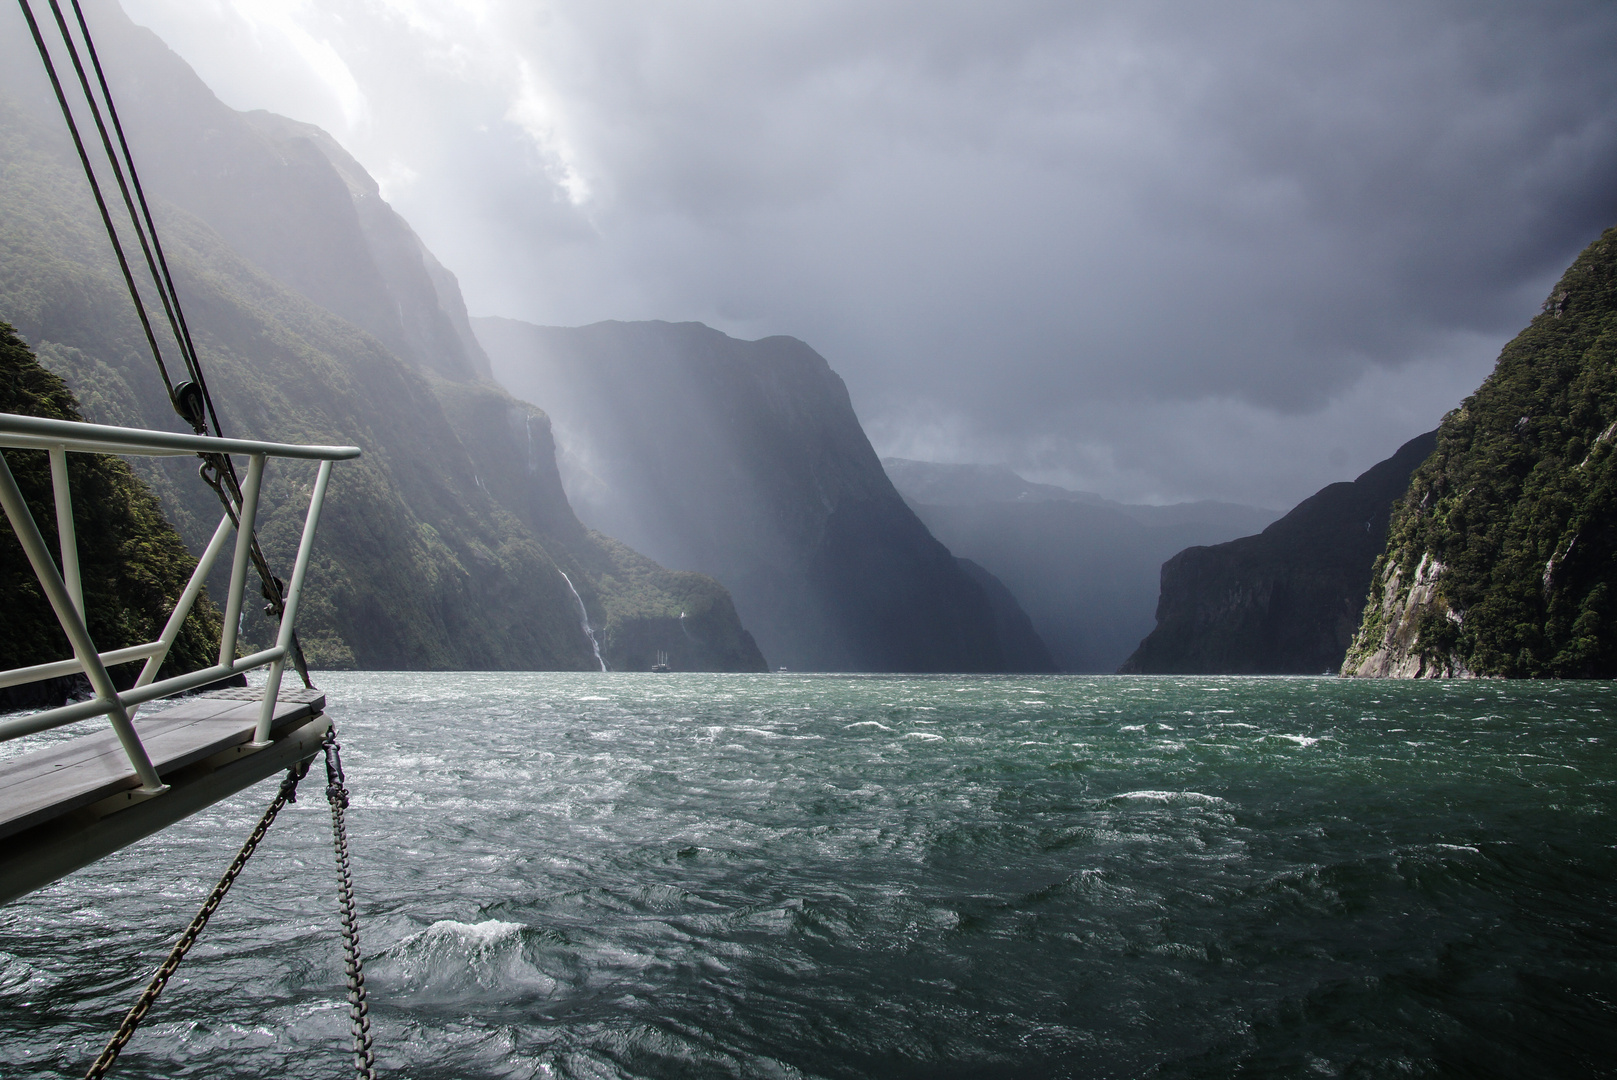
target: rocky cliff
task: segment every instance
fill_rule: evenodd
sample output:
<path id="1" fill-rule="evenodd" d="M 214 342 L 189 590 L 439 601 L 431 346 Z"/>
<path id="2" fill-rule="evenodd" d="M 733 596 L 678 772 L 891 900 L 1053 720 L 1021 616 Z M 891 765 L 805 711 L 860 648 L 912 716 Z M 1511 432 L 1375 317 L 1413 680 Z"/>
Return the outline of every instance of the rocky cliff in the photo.
<path id="1" fill-rule="evenodd" d="M 797 670 L 934 671 L 1049 670 L 1053 665 L 1034 634 L 1007 633 L 1019 613 L 1009 613 L 927 530 L 893 489 L 855 416 L 845 387 L 823 358 L 802 342 L 783 336 L 742 342 L 700 324 L 608 322 L 580 328 L 539 327 L 506 319 L 476 319 L 473 324 L 500 380 L 519 395 L 544 401 L 555 422 L 566 489 L 583 520 L 672 566 L 709 573 L 729 587 L 742 618 L 772 663 Z"/>
<path id="2" fill-rule="evenodd" d="M 1432 452 L 1435 432 L 1408 441 L 1392 456 L 1349 482 L 1328 485 L 1257 535 L 1209 547 L 1193 547 L 1179 553 L 1162 566 L 1156 626 L 1119 670 L 1127 674 L 1313 674 L 1337 672 L 1355 632 L 1376 557 L 1385 545 L 1389 518 L 1413 471 Z"/>
<path id="3" fill-rule="evenodd" d="M 1239 505 L 1207 502 L 1154 506 L 1124 504 L 1052 485 L 1031 483 L 1002 466 L 935 463 L 889 458 L 882 461 L 894 484 L 927 526 L 952 551 L 987 568 L 1014 594 L 1062 671 L 1114 672 L 1152 627 L 1162 561 L 1190 545 L 1216 543 L 1256 531 L 1274 519 L 1275 513 Z"/>
<path id="4" fill-rule="evenodd" d="M 1416 473 L 1392 521 L 1385 550 L 1374 566 L 1374 585 L 1343 673 L 1364 676 L 1617 677 L 1617 333 L 1617 229 L 1609 229 L 1576 259 L 1529 326 L 1503 349 L 1493 373 L 1438 429 L 1435 451 Z"/>
<path id="5" fill-rule="evenodd" d="M 377 668 L 591 668 L 599 666 L 583 629 L 569 577 L 602 635 L 609 666 L 632 666 L 644 642 L 679 653 L 685 667 L 758 670 L 764 663 L 717 583 L 664 569 L 581 526 L 565 501 L 545 413 L 508 395 L 487 378 L 487 362 L 471 333 L 455 281 L 380 197 L 373 180 L 322 131 L 268 114 L 241 114 L 221 105 L 181 60 L 109 2 L 87 6 L 227 434 L 362 446 L 366 456 L 336 469 L 301 623 L 312 664 Z M 0 311 L 77 393 L 88 419 L 139 426 L 177 428 L 44 76 L 26 40 L 0 35 Z M 210 534 L 218 507 L 189 466 L 171 463 L 142 473 L 193 550 Z M 260 533 L 273 563 L 286 566 L 296 545 L 303 479 L 293 469 L 270 475 Z M 670 622 L 682 611 L 707 618 L 709 637 L 695 639 Z M 266 620 L 250 619 L 245 639 L 259 642 L 273 629 Z M 609 642 L 633 639 L 635 649 L 615 654 Z"/>

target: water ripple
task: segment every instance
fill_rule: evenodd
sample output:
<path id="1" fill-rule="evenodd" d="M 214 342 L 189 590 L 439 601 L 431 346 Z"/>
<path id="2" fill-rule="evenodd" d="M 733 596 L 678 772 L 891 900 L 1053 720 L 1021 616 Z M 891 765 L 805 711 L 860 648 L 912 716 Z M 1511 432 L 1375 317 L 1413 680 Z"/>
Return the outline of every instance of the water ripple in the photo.
<path id="1" fill-rule="evenodd" d="M 1617 803 L 1612 684 L 1399 684 L 1310 679 L 349 673 L 324 675 L 356 795 L 349 817 L 383 1072 L 418 1077 L 1348 1076 L 1582 1076 L 1608 1072 L 1617 1004 L 1617 864 L 1608 823 Z M 288 809 L 118 1067 L 128 1077 L 276 1077 L 340 1071 L 347 1032 L 324 800 L 311 796 Z M 0 1075 L 78 1076 L 270 798 L 263 786 L 0 911 Z"/>

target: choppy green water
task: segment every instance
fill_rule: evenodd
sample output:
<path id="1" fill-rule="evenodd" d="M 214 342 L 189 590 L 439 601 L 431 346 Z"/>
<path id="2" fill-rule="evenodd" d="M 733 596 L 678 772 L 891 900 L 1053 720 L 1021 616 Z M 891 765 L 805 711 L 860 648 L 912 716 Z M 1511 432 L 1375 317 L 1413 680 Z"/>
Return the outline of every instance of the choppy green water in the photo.
<path id="1" fill-rule="evenodd" d="M 350 763 L 353 839 L 383 1072 L 414 1077 L 861 1077 L 1584 1076 L 1617 1074 L 1617 729 L 1614 684 L 1390 683 L 1281 679 L 352 674 L 324 678 Z M 314 786 L 282 819 L 120 1065 L 120 1076 L 341 1076 L 346 1036 L 324 802 Z M 272 795 L 267 785 L 0 912 L 0 1075 L 79 1076 Z"/>

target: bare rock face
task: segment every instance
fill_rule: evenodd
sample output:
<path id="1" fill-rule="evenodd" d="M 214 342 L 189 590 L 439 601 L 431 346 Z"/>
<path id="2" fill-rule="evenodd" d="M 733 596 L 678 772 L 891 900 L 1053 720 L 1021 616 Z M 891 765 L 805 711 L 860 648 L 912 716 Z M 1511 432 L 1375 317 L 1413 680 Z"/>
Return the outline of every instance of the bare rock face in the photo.
<path id="1" fill-rule="evenodd" d="M 1617 452 L 1611 436 L 1617 431 L 1617 229 L 1609 229 L 1572 264 L 1534 321 L 1503 350 L 1493 373 L 1438 429 L 1436 450 L 1415 473 L 1389 527 L 1387 547 L 1375 566 L 1374 589 L 1343 673 L 1384 677 L 1617 677 Z"/>
<path id="2" fill-rule="evenodd" d="M 1342 675 L 1354 677 L 1431 678 L 1471 677 L 1473 673 L 1453 654 L 1426 654 L 1419 648 L 1419 625 L 1421 617 L 1430 611 L 1438 612 L 1455 626 L 1463 624 L 1463 616 L 1449 608 L 1439 595 L 1437 586 L 1444 569 L 1442 563 L 1424 554 L 1412 580 L 1405 588 L 1397 563 L 1387 564 L 1381 577 L 1379 595 L 1372 593 L 1371 604 L 1380 606 L 1382 636 L 1377 649 L 1357 660 L 1351 669 L 1344 667 Z"/>

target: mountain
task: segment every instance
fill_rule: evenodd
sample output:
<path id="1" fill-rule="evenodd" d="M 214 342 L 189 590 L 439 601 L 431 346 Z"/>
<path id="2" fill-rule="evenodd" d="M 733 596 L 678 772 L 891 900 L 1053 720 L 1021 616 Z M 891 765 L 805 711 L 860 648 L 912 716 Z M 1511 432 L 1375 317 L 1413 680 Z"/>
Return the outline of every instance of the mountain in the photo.
<path id="1" fill-rule="evenodd" d="M 1007 596 L 991 593 L 926 528 L 892 488 L 853 411 L 845 386 L 823 358 L 802 342 L 784 336 L 742 342 L 698 323 L 608 322 L 577 328 L 540 327 L 508 319 L 472 320 L 498 379 L 518 394 L 545 402 L 554 420 L 568 495 L 581 518 L 669 565 L 709 573 L 729 586 L 742 617 L 771 662 L 794 669 L 873 671 L 1017 671 L 1053 669 L 1048 653 L 1030 632 L 1005 633 L 1019 613 L 1005 610 Z"/>
<path id="2" fill-rule="evenodd" d="M 1391 524 L 1385 549 L 1373 568 L 1375 586 L 1343 672 L 1361 676 L 1617 677 L 1617 335 L 1617 228 L 1612 228 L 1583 251 L 1553 289 L 1541 312 L 1502 352 L 1491 375 L 1438 428 L 1435 451 L 1415 474 Z"/>
<path id="3" fill-rule="evenodd" d="M 1209 500 L 1158 505 L 1121 503 L 1096 494 L 1028 481 L 1006 466 L 926 462 L 889 456 L 881 461 L 896 489 L 913 505 L 942 506 L 967 506 L 1061 502 L 1102 508 L 1147 526 L 1195 525 L 1240 536 L 1275 521 L 1276 513 L 1261 508 Z"/>
<path id="4" fill-rule="evenodd" d="M 1162 561 L 1189 545 L 1214 543 L 1258 530 L 1275 518 L 1269 511 L 1227 503 L 1201 502 L 1156 506 L 1122 504 L 1091 494 L 1027 481 L 1004 466 L 934 463 L 887 457 L 882 463 L 897 488 L 932 533 L 956 553 L 986 567 L 1015 595 L 1063 671 L 1114 672 L 1152 627 Z"/>
<path id="5" fill-rule="evenodd" d="M 597 668 L 579 608 L 584 604 L 610 667 L 648 667 L 654 650 L 668 651 L 678 667 L 761 671 L 764 660 L 738 620 L 728 593 L 709 577 L 670 571 L 579 524 L 562 492 L 547 415 L 492 383 L 454 280 L 383 200 L 363 170 L 319 129 L 263 113 L 241 114 L 221 105 L 181 60 L 109 2 L 86 5 L 227 434 L 289 441 L 358 444 L 365 457 L 336 467 L 299 627 L 312 664 L 374 668 Z M 178 430 L 49 88 L 27 41 L 0 34 L 0 311 L 77 394 L 88 419 Z M 218 518 L 217 502 L 189 464 L 136 465 L 191 549 L 198 550 Z M 274 566 L 291 563 L 308 476 L 279 466 L 268 477 L 259 533 Z M 249 619 L 245 641 L 261 644 L 273 630 L 267 620 Z"/>
<path id="6" fill-rule="evenodd" d="M 1338 671 L 1357 626 L 1376 557 L 1383 548 L 1393 504 L 1407 488 L 1411 473 L 1432 451 L 1437 433 L 1427 433 L 1405 443 L 1394 455 L 1361 474 L 1356 480 L 1328 485 L 1260 533 L 1210 547 L 1191 547 L 1163 564 L 1156 627 L 1121 667 L 1123 673 L 1166 674 L 1314 674 Z"/>

